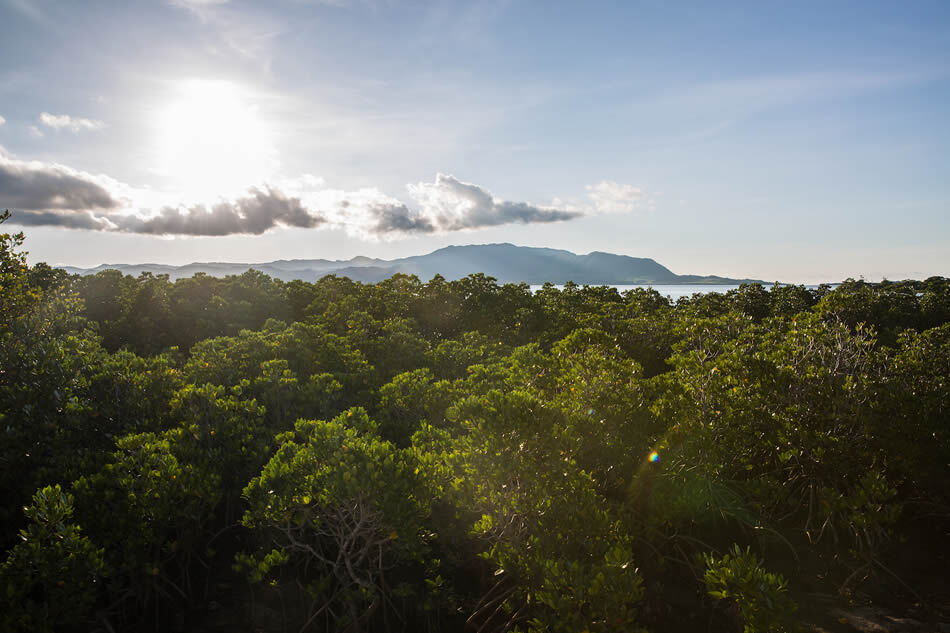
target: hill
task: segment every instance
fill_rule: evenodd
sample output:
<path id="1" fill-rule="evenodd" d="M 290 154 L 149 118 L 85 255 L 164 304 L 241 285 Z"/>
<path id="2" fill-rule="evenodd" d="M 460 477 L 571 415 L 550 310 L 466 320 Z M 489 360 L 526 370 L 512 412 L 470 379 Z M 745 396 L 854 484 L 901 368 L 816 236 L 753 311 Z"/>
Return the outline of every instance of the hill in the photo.
<path id="1" fill-rule="evenodd" d="M 413 274 L 426 281 L 438 274 L 451 281 L 474 273 L 484 273 L 503 283 L 516 282 L 561 284 L 571 281 L 581 284 L 733 284 L 759 280 L 693 275 L 678 275 L 652 259 L 598 252 L 580 255 L 564 250 L 516 246 L 506 243 L 445 247 L 424 255 L 388 260 L 360 256 L 347 260 L 305 259 L 257 263 L 197 262 L 181 266 L 157 264 L 104 264 L 90 269 L 62 266 L 70 273 L 83 275 L 94 274 L 105 269 L 116 269 L 135 277 L 144 272 L 169 275 L 170 279 L 189 277 L 199 272 L 218 277 L 237 274 L 253 269 L 286 281 L 297 279 L 313 281 L 329 274 L 344 276 L 363 282 L 377 282 L 398 273 Z"/>

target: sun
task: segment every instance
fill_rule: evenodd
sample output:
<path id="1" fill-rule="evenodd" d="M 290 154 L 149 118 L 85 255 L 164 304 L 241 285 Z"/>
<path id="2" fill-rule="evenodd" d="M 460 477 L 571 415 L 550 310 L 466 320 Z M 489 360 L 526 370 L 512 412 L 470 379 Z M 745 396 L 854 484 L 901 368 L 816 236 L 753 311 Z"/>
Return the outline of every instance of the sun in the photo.
<path id="1" fill-rule="evenodd" d="M 185 197 L 190 201 L 206 201 L 235 195 L 270 178 L 278 166 L 272 131 L 261 118 L 258 107 L 246 89 L 230 81 L 193 79 L 179 82 L 175 87 L 172 99 L 158 111 L 155 120 L 155 152 L 156 170 L 175 194 Z"/>

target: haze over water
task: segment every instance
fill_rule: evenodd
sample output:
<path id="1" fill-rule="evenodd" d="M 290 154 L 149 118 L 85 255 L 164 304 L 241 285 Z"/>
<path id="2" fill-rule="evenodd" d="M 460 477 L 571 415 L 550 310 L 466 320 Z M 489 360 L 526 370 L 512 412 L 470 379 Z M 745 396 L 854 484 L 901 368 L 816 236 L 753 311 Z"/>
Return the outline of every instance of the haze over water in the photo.
<path id="1" fill-rule="evenodd" d="M 627 285 L 603 284 L 617 289 L 621 294 L 625 291 L 640 288 L 652 288 L 664 296 L 669 298 L 674 302 L 683 297 L 689 297 L 695 294 L 718 293 L 724 294 L 732 290 L 738 289 L 740 285 L 698 284 L 649 284 Z M 541 289 L 543 285 L 530 285 L 531 291 L 536 292 Z M 810 289 L 817 289 L 819 285 L 814 284 L 804 286 Z M 559 289 L 563 289 L 564 285 L 555 285 Z M 766 290 L 770 289 L 771 285 L 765 285 Z M 830 284 L 832 288 L 839 284 Z"/>

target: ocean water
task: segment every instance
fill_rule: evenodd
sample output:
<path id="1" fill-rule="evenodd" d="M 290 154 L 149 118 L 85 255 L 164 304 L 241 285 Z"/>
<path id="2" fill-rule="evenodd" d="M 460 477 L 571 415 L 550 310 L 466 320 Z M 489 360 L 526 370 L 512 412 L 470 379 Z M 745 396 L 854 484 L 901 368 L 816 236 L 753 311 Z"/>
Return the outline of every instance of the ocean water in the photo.
<path id="1" fill-rule="evenodd" d="M 699 284 L 688 284 L 666 285 L 662 284 L 652 285 L 647 284 L 641 285 L 624 285 L 604 284 L 618 289 L 621 293 L 626 290 L 638 288 L 652 288 L 662 295 L 670 298 L 673 302 L 682 297 L 688 297 L 694 294 L 717 293 L 724 293 L 739 288 L 739 285 Z M 531 285 L 532 292 L 535 292 L 541 288 L 541 285 Z M 808 285 L 805 287 L 815 289 L 819 287 L 816 285 Z M 772 285 L 765 285 L 766 290 L 770 289 Z M 563 289 L 563 285 L 557 285 L 557 289 Z M 833 283 L 833 287 L 837 285 Z"/>

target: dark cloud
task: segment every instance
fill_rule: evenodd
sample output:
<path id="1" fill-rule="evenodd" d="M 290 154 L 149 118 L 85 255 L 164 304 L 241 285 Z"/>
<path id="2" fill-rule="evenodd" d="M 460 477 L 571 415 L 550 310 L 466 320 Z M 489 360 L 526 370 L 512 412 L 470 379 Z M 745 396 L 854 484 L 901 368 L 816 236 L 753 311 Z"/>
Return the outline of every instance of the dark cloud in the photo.
<path id="1" fill-rule="evenodd" d="M 581 212 L 539 207 L 521 202 L 512 202 L 503 201 L 494 203 L 490 206 L 473 208 L 469 213 L 447 226 L 445 230 L 456 230 L 462 228 L 474 228 L 512 223 L 545 223 L 563 221 L 577 218 L 583 216 Z"/>
<path id="2" fill-rule="evenodd" d="M 150 217 L 126 216 L 112 218 L 119 231 L 157 235 L 222 236 L 236 234 L 260 234 L 279 225 L 307 228 L 313 228 L 326 222 L 325 218 L 310 213 L 297 198 L 287 197 L 277 189 L 268 188 L 264 190 L 251 189 L 248 196 L 231 201 L 222 201 L 209 207 L 201 205 L 184 208 L 163 208 L 158 215 Z"/>
<path id="3" fill-rule="evenodd" d="M 252 189 L 244 197 L 207 206 L 163 207 L 157 215 L 116 213 L 120 205 L 116 198 L 90 176 L 55 165 L 17 161 L 0 157 L 0 208 L 14 209 L 10 222 L 31 226 L 57 226 L 66 228 L 162 235 L 221 236 L 235 234 L 260 234 L 279 225 L 307 228 L 313 228 L 326 222 L 326 218 L 309 212 L 298 198 L 286 196 L 276 188 Z"/>
<path id="4" fill-rule="evenodd" d="M 431 220 L 411 211 L 406 205 L 382 203 L 370 206 L 369 212 L 377 221 L 370 231 L 378 235 L 385 235 L 393 232 L 412 233 L 432 233 L 437 229 Z"/>
<path id="5" fill-rule="evenodd" d="M 96 230 L 97 231 L 108 230 L 112 227 L 108 221 L 89 212 L 74 212 L 36 211 L 12 211 L 10 221 L 14 223 L 26 226 L 57 226 L 62 228 Z"/>
<path id="6" fill-rule="evenodd" d="M 91 176 L 58 165 L 14 160 L 0 156 L 0 207 L 5 208 L 34 211 L 65 210 L 87 211 L 92 210 L 110 210 L 119 207 L 119 201 Z"/>

